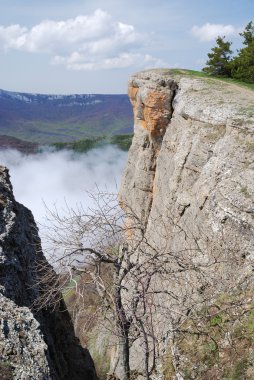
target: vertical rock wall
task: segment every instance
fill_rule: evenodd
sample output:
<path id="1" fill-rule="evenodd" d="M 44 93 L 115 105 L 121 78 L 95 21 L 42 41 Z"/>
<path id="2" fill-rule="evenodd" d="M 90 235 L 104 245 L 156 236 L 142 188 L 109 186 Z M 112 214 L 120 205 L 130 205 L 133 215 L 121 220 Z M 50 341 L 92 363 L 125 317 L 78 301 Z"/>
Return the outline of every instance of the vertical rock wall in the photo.
<path id="1" fill-rule="evenodd" d="M 254 233 L 254 92 L 244 88 L 213 79 L 193 77 L 186 74 L 167 70 L 153 70 L 139 73 L 130 78 L 129 93 L 134 111 L 134 136 L 122 182 L 119 197 L 121 206 L 129 206 L 145 225 L 145 239 L 160 252 L 168 253 L 193 266 L 202 264 L 205 269 L 204 283 L 209 293 L 207 297 L 214 297 L 224 291 L 246 286 L 253 281 Z M 204 287 L 187 270 L 180 282 L 186 289 L 175 289 L 178 285 L 169 277 L 165 280 L 169 289 L 186 295 L 185 308 L 181 313 L 188 313 L 188 294 L 192 294 L 194 301 L 203 295 Z M 132 365 L 137 368 L 138 349 L 136 344 Z M 167 317 L 161 324 L 166 331 L 171 329 Z M 158 325 L 158 315 L 156 320 L 155 329 Z M 184 261 L 186 254 L 188 261 Z"/>
<path id="2" fill-rule="evenodd" d="M 254 187 L 253 157 L 254 153 L 254 120 L 253 116 L 254 102 L 254 93 L 250 90 L 216 80 L 191 77 L 173 73 L 168 70 L 153 70 L 139 73 L 130 78 L 129 93 L 134 111 L 134 136 L 120 190 L 120 201 L 130 206 L 147 225 L 147 234 L 151 229 L 151 235 L 156 241 L 156 232 L 160 237 L 157 243 L 160 244 L 161 239 L 159 219 L 167 223 L 167 244 L 176 249 L 181 249 L 184 242 L 179 236 L 175 237 L 171 222 L 179 223 L 197 238 L 205 237 L 207 250 L 212 249 L 226 244 L 227 249 L 239 250 L 244 257 L 253 257 L 254 207 L 253 203 Z"/>
<path id="3" fill-rule="evenodd" d="M 165 132 L 173 113 L 172 103 L 177 87 L 176 82 L 167 76 L 163 76 L 154 74 L 152 81 L 149 75 L 144 74 L 143 76 L 135 76 L 130 80 L 128 93 L 133 107 L 134 117 L 134 138 L 129 153 L 128 161 L 122 182 L 122 186 L 120 192 L 120 202 L 128 204 L 141 218 L 146 224 L 150 212 L 153 196 L 154 179 L 156 170 L 157 159 Z"/>
<path id="4" fill-rule="evenodd" d="M 88 351 L 82 348 L 75 336 L 71 320 L 63 303 L 54 310 L 44 309 L 38 313 L 30 308 L 39 295 L 38 276 L 36 266 L 39 262 L 44 265 L 48 265 L 41 251 L 40 242 L 38 231 L 31 212 L 23 206 L 15 201 L 7 168 L 0 167 L 0 378 L 7 376 L 16 380 L 68 379 L 92 380 L 96 378 L 94 367 Z"/>

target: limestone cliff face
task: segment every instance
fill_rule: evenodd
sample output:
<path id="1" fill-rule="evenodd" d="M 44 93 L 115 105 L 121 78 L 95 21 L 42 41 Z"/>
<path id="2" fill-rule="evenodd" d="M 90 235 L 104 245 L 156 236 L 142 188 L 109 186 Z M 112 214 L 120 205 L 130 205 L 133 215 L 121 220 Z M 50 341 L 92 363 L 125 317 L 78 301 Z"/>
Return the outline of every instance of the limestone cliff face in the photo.
<path id="1" fill-rule="evenodd" d="M 93 363 L 87 351 L 82 349 L 74 335 L 72 323 L 64 305 L 62 304 L 54 310 L 49 309 L 36 313 L 30 308 L 38 295 L 39 291 L 37 283 L 38 277 L 36 266 L 38 262 L 48 265 L 41 251 L 38 231 L 31 212 L 15 200 L 13 194 L 7 168 L 0 167 L 0 378 L 32 380 L 51 379 L 84 379 L 91 380 L 96 378 Z"/>
<path id="2" fill-rule="evenodd" d="M 156 235 L 161 243 L 160 220 L 167 226 L 166 244 L 171 248 L 181 249 L 184 238 L 175 235 L 172 229 L 172 220 L 188 229 L 198 240 L 200 236 L 205 236 L 205 250 L 211 250 L 223 245 L 235 252 L 239 251 L 246 262 L 253 258 L 254 236 L 254 135 L 254 92 L 244 88 L 213 79 L 199 78 L 173 73 L 168 70 L 155 70 L 137 73 L 129 81 L 129 92 L 134 111 L 134 139 L 129 152 L 128 163 L 123 177 L 119 200 L 129 205 L 147 225 L 147 231 L 156 242 Z"/>
<path id="3" fill-rule="evenodd" d="M 157 158 L 164 135 L 173 113 L 172 103 L 177 87 L 176 81 L 169 77 L 156 77 L 156 81 L 151 81 L 149 75 L 144 74 L 143 76 L 136 76 L 130 82 L 128 93 L 133 106 L 134 116 L 134 130 L 135 134 L 130 152 L 127 167 L 123 179 L 122 191 L 119 191 L 123 201 L 134 207 L 140 217 L 145 220 L 148 220 L 152 199 L 152 194 L 155 171 Z"/>
<path id="4" fill-rule="evenodd" d="M 134 111 L 134 136 L 122 182 L 119 196 L 120 204 L 129 206 L 144 223 L 146 240 L 160 252 L 168 252 L 184 259 L 186 253 L 195 259 L 195 252 L 201 252 L 201 262 L 208 263 L 211 256 L 214 263 L 222 261 L 215 269 L 206 267 L 205 281 L 209 294 L 207 299 L 233 288 L 236 284 L 240 287 L 253 279 L 254 239 L 254 92 L 244 88 L 213 79 L 193 77 L 186 74 L 167 70 L 153 70 L 139 73 L 130 78 L 129 93 Z M 182 283 L 197 299 L 204 291 L 194 276 L 184 275 Z M 132 366 L 137 368 L 138 364 L 137 360 L 138 354 L 134 353 Z M 171 289 L 177 286 L 169 277 L 167 287 Z M 166 332 L 169 318 L 165 318 L 162 324 Z M 176 378 L 184 378 L 179 372 Z"/>

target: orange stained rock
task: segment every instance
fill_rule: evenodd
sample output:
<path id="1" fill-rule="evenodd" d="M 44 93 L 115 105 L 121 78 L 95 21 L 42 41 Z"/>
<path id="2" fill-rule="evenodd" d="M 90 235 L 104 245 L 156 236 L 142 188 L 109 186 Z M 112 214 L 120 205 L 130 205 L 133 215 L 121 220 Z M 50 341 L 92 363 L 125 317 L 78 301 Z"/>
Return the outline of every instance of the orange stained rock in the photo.
<path id="1" fill-rule="evenodd" d="M 168 119 L 165 115 L 165 109 L 166 95 L 162 93 L 154 91 L 151 91 L 148 95 L 145 101 L 144 110 L 144 118 L 146 125 L 147 130 L 151 133 L 152 136 L 159 136 L 164 134 L 166 127 L 168 123 Z"/>
<path id="2" fill-rule="evenodd" d="M 150 132 L 154 137 L 163 135 L 165 131 L 168 121 L 167 115 L 165 115 L 165 105 L 167 98 L 167 96 L 161 92 L 151 90 L 147 95 L 142 103 L 142 99 L 137 99 L 138 88 L 130 86 L 128 93 L 133 107 L 135 118 L 135 123 L 139 125 L 143 128 Z M 143 118 L 137 117 L 137 109 L 143 109 Z"/>

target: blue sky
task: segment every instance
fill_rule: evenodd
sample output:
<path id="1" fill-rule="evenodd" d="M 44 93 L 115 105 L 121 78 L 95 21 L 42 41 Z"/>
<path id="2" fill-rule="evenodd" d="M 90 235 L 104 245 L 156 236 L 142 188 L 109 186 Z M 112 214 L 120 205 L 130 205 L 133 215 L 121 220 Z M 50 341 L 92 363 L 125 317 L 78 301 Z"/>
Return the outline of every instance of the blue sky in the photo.
<path id="1" fill-rule="evenodd" d="M 136 71 L 153 67 L 178 67 L 199 70 L 204 66 L 207 54 L 214 44 L 217 35 L 226 35 L 228 40 L 232 41 L 235 49 L 240 46 L 239 32 L 254 16 L 254 0 L 177 0 L 59 0 L 0 0 L 0 88 L 15 91 L 50 93 L 125 93 L 129 76 Z"/>

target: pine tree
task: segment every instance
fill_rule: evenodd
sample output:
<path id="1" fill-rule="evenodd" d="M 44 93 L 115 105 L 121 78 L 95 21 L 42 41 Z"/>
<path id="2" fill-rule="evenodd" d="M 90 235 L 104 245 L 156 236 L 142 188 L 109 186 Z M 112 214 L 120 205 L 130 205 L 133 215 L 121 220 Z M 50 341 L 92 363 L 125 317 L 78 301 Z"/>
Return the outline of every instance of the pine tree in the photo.
<path id="1" fill-rule="evenodd" d="M 232 74 L 233 78 L 246 82 L 250 83 L 254 83 L 254 26 L 251 20 L 246 26 L 244 31 L 240 35 L 243 39 L 243 43 L 245 47 L 239 50 L 238 56 L 235 57 L 232 64 Z"/>
<path id="2" fill-rule="evenodd" d="M 241 33 L 239 33 L 240 36 L 244 38 L 243 44 L 248 46 L 249 45 L 250 45 L 253 40 L 254 36 L 254 28 L 253 23 L 251 20 L 246 26 L 244 31 Z"/>
<path id="3" fill-rule="evenodd" d="M 225 36 L 223 37 L 218 36 L 216 40 L 217 45 L 216 46 L 212 48 L 210 53 L 208 53 L 208 61 L 206 62 L 207 66 L 202 69 L 202 71 L 215 76 L 230 77 L 231 75 L 231 56 L 232 52 L 230 48 L 231 44 L 231 42 L 225 41 Z"/>

